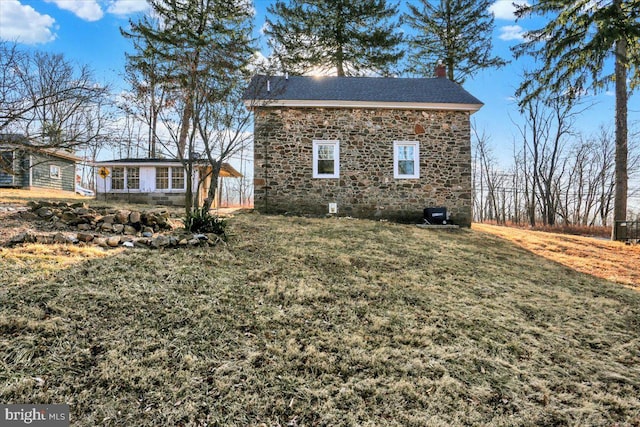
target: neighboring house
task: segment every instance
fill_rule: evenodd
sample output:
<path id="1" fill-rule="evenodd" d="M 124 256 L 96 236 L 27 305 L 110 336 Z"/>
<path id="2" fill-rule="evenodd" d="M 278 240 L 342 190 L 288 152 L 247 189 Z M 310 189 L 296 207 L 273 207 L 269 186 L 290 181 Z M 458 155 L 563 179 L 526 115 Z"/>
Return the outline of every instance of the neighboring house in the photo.
<path id="1" fill-rule="evenodd" d="M 187 173 L 182 163 L 175 159 L 120 159 L 116 160 L 95 162 L 96 169 L 97 199 L 103 198 L 111 200 L 121 200 L 136 203 L 144 203 L 162 205 L 184 206 L 185 202 L 186 184 Z M 220 173 L 219 185 L 224 177 L 238 178 L 243 176 L 228 163 L 223 163 Z M 197 187 L 200 177 L 207 177 L 210 166 L 203 165 L 196 167 L 193 179 L 193 190 L 194 194 L 198 191 Z M 204 183 L 197 194 L 200 202 L 206 197 L 209 188 L 210 178 L 205 178 Z"/>
<path id="2" fill-rule="evenodd" d="M 443 77 L 426 79 L 345 77 L 278 77 L 255 76 L 245 94 L 245 103 L 254 113 L 254 206 L 258 211 L 269 213 L 325 214 L 336 209 L 339 215 L 421 222 L 426 207 L 446 207 L 451 218 L 457 225 L 470 226 L 472 215 L 470 116 L 484 104 L 456 84 Z"/>
<path id="3" fill-rule="evenodd" d="M 0 136 L 0 188 L 19 188 L 23 189 L 42 188 L 75 192 L 76 164 L 82 159 L 67 151 L 36 147 L 27 143 L 25 139 L 20 136 L 21 143 L 13 142 L 17 139 L 14 135 L 9 136 Z"/>

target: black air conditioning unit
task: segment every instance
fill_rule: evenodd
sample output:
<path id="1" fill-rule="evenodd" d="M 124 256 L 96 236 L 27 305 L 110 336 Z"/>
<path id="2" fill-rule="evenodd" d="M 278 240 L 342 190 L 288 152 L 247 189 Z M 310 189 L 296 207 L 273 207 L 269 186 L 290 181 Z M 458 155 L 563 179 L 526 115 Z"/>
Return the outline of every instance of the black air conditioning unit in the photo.
<path id="1" fill-rule="evenodd" d="M 434 207 L 430 208 L 424 208 L 424 220 L 426 224 L 439 225 L 447 224 L 447 211 L 446 207 Z"/>

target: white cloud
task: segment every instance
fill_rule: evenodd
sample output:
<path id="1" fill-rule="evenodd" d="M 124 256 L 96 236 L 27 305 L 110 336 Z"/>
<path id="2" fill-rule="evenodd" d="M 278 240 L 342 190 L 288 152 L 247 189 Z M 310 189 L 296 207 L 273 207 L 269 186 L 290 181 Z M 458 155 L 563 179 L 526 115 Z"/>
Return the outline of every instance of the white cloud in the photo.
<path id="1" fill-rule="evenodd" d="M 2 13 L 0 13 L 0 39 L 7 41 L 28 44 L 46 43 L 54 40 L 57 36 L 53 32 L 55 21 L 50 15 L 42 15 L 30 6 L 21 4 L 18 0 L 0 0 L 2 3 Z"/>
<path id="2" fill-rule="evenodd" d="M 61 9 L 66 10 L 71 12 L 81 19 L 88 21 L 95 21 L 100 20 L 103 16 L 103 12 L 97 0 L 44 0 L 47 2 L 56 4 Z"/>
<path id="3" fill-rule="evenodd" d="M 517 40 L 521 41 L 525 39 L 525 34 L 526 30 L 518 25 L 506 25 L 508 26 L 503 26 L 499 28 L 500 33 L 498 37 L 502 40 L 509 41 L 513 40 Z"/>
<path id="4" fill-rule="evenodd" d="M 126 16 L 132 14 L 149 11 L 150 9 L 148 2 L 145 0 L 112 0 L 109 4 L 107 11 L 112 14 L 120 16 Z"/>
<path id="5" fill-rule="evenodd" d="M 509 20 L 515 20 L 516 18 L 514 13 L 515 9 L 514 3 L 521 5 L 530 5 L 525 1 L 503 0 L 498 0 L 490 6 L 489 11 L 493 13 L 496 19 Z"/>

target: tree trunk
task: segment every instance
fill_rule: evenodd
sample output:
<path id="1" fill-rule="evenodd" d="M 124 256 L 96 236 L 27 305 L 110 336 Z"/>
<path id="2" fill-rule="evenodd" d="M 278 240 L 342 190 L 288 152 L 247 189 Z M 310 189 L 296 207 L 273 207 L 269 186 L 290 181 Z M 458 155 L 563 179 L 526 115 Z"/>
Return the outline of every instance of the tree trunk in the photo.
<path id="1" fill-rule="evenodd" d="M 343 48 L 344 47 L 340 46 L 336 55 L 336 66 L 337 76 L 342 77 L 346 76 L 345 75 L 344 64 L 344 56 Z"/>
<path id="2" fill-rule="evenodd" d="M 202 210 L 208 212 L 211 208 L 217 195 L 218 186 L 220 170 L 222 165 L 221 162 L 212 162 L 212 169 L 210 177 L 210 182 L 208 192 L 206 197 L 203 203 Z"/>
<path id="3" fill-rule="evenodd" d="M 612 240 L 616 240 L 617 236 L 616 230 L 615 221 L 622 221 L 626 220 L 627 210 L 627 198 L 628 184 L 627 161 L 628 154 L 627 141 L 627 100 L 628 96 L 627 91 L 627 45 L 625 39 L 621 39 L 616 42 L 615 55 L 615 82 L 616 104 L 615 131 L 615 182 L 614 205 L 614 214 L 612 228 Z"/>

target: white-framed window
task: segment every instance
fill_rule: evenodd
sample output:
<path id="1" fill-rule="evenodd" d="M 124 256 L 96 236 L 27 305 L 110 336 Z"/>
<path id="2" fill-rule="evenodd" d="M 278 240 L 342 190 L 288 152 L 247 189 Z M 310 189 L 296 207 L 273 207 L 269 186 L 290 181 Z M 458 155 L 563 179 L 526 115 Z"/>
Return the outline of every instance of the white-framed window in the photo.
<path id="1" fill-rule="evenodd" d="M 394 141 L 393 149 L 394 151 L 394 179 L 414 179 L 420 177 L 419 146 L 419 141 Z"/>
<path id="2" fill-rule="evenodd" d="M 140 183 L 139 172 L 139 167 L 111 167 L 111 190 L 121 191 L 128 190 L 139 190 Z"/>
<path id="3" fill-rule="evenodd" d="M 156 167 L 156 189 L 169 189 L 169 168 L 167 167 Z"/>
<path id="4" fill-rule="evenodd" d="M 171 167 L 171 189 L 185 189 L 185 169 L 182 167 Z"/>
<path id="5" fill-rule="evenodd" d="M 140 176 L 139 167 L 128 167 L 125 169 L 126 179 L 126 188 L 132 190 L 139 190 L 140 186 Z"/>
<path id="6" fill-rule="evenodd" d="M 335 140 L 317 140 L 313 142 L 313 178 L 339 178 L 339 141 Z"/>
<path id="7" fill-rule="evenodd" d="M 111 186 L 112 190 L 125 190 L 125 171 L 124 167 L 113 167 L 111 171 Z"/>
<path id="8" fill-rule="evenodd" d="M 185 171 L 183 167 L 156 167 L 156 189 L 165 190 L 185 190 Z"/>
<path id="9" fill-rule="evenodd" d="M 50 165 L 50 178 L 57 179 L 61 179 L 61 170 L 60 166 L 56 165 Z"/>

